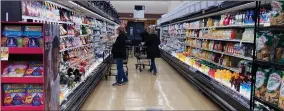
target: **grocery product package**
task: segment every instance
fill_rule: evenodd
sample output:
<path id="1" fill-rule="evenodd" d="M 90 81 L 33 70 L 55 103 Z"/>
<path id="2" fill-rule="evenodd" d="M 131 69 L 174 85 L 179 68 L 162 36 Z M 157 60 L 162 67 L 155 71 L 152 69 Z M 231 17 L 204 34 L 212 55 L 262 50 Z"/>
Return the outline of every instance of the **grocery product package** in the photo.
<path id="1" fill-rule="evenodd" d="M 273 45 L 273 41 L 274 37 L 272 33 L 270 32 L 260 32 L 257 34 L 256 43 L 256 48 L 257 56 L 257 60 L 267 61 L 271 61 L 273 56 L 273 51 L 272 53 Z"/>
<path id="2" fill-rule="evenodd" d="M 274 55 L 274 59 L 275 63 L 284 64 L 284 34 L 282 33 L 278 34 L 276 34 L 274 35 L 276 39 L 276 41 L 277 41 Z"/>
<path id="3" fill-rule="evenodd" d="M 255 96 L 262 99 L 265 99 L 265 95 L 267 90 L 266 86 L 267 88 L 267 84 L 269 75 L 269 69 L 258 68 L 257 73 L 256 71 L 256 76 L 255 91 Z"/>
<path id="4" fill-rule="evenodd" d="M 283 75 L 283 71 L 276 69 L 272 69 L 270 72 L 269 78 L 267 84 L 267 91 L 265 97 L 265 99 L 266 101 L 271 103 L 272 104 L 278 105 L 279 101 L 280 91 L 280 87 L 282 80 L 281 82 Z"/>
<path id="5" fill-rule="evenodd" d="M 279 102 L 278 106 L 283 109 L 284 109 L 284 78 L 283 76 L 281 82 L 280 93 Z"/>
<path id="6" fill-rule="evenodd" d="M 272 1 L 271 3 L 272 11 L 270 23 L 270 25 L 274 26 L 277 25 L 284 25 L 284 14 L 283 10 L 284 6 L 284 1 Z"/>

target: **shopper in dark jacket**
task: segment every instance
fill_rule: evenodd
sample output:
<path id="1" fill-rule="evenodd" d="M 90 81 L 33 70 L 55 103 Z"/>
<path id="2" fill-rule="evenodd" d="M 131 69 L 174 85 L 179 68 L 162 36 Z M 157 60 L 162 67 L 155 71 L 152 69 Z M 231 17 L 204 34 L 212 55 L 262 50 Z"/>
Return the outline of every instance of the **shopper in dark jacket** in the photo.
<path id="1" fill-rule="evenodd" d="M 116 30 L 116 31 L 119 36 L 117 38 L 114 44 L 113 45 L 112 51 L 113 57 L 114 58 L 116 62 L 117 70 L 118 77 L 116 83 L 112 84 L 115 85 L 121 85 L 128 82 L 128 79 L 124 71 L 123 66 L 123 60 L 126 59 L 127 55 L 126 57 L 126 36 L 124 28 L 120 27 Z"/>
<path id="2" fill-rule="evenodd" d="M 149 35 L 149 34 L 145 28 L 145 31 L 141 33 L 140 34 L 141 39 L 142 37 L 142 42 L 145 42 L 146 40 Z"/>
<path id="3" fill-rule="evenodd" d="M 150 33 L 151 34 L 147 37 L 145 45 L 147 48 L 147 58 L 151 59 L 151 65 L 149 71 L 150 72 L 154 71 L 154 75 L 158 74 L 157 73 L 157 71 L 155 63 L 155 58 L 161 57 L 160 56 L 160 51 L 159 49 L 160 41 L 159 37 L 155 34 L 155 29 L 153 28 L 151 28 Z"/>

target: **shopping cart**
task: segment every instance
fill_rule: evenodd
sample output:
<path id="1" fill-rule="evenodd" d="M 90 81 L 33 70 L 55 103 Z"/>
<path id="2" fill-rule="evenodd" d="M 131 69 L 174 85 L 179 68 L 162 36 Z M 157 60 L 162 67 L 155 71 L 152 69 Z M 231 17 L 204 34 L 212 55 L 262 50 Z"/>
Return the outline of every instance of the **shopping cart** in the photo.
<path id="1" fill-rule="evenodd" d="M 116 70 L 118 69 L 111 67 L 114 65 L 116 65 L 115 61 L 113 57 L 113 54 L 110 53 L 110 61 L 109 59 L 108 63 L 110 66 L 108 70 L 108 74 L 106 75 L 111 76 L 115 76 L 117 80 L 117 73 L 114 73 L 111 71 Z M 126 70 L 125 71 L 126 76 L 128 76 L 128 64 L 127 66 L 128 61 L 128 57 L 129 55 L 128 50 L 126 50 L 126 59 L 123 60 L 123 66 Z M 110 48 L 111 50 L 111 47 Z M 107 77 L 106 78 L 107 80 Z"/>
<path id="2" fill-rule="evenodd" d="M 126 40 L 126 48 L 128 56 L 129 57 L 131 57 L 132 59 L 133 55 L 133 45 L 131 40 Z"/>
<path id="3" fill-rule="evenodd" d="M 137 61 L 136 65 L 135 63 L 136 69 L 139 69 L 140 72 L 142 72 L 142 68 L 145 69 L 145 66 L 150 66 L 150 61 L 147 57 L 146 50 L 146 46 L 143 46 L 141 43 L 139 46 L 135 46 L 134 49 L 134 56 L 136 57 Z"/>

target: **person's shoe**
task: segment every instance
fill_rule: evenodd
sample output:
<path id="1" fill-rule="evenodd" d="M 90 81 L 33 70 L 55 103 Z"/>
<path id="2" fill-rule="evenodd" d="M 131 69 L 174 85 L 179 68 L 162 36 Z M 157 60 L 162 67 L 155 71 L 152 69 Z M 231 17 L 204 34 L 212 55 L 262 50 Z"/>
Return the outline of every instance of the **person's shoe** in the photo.
<path id="1" fill-rule="evenodd" d="M 152 72 L 153 71 L 149 69 L 148 72 Z"/>
<path id="2" fill-rule="evenodd" d="M 155 75 L 158 73 L 156 72 L 152 73 Z"/>
<path id="3" fill-rule="evenodd" d="M 120 86 L 124 84 L 120 83 L 117 83 L 117 82 L 111 85 L 116 86 Z"/>
<path id="4" fill-rule="evenodd" d="M 121 84 L 123 85 L 127 83 L 128 83 L 128 79 L 127 81 L 123 81 Z"/>

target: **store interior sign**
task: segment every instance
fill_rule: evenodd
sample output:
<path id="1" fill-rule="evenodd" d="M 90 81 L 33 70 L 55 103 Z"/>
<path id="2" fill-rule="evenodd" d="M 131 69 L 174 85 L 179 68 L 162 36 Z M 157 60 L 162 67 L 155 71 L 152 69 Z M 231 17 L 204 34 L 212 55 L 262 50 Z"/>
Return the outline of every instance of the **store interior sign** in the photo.
<path id="1" fill-rule="evenodd" d="M 134 16 L 132 17 L 137 18 L 144 18 L 144 16 L 145 6 L 141 5 L 135 5 L 134 10 L 134 15 L 133 13 Z"/>

